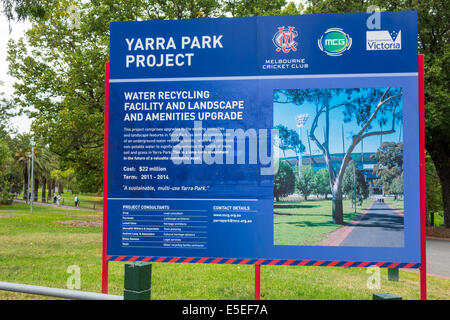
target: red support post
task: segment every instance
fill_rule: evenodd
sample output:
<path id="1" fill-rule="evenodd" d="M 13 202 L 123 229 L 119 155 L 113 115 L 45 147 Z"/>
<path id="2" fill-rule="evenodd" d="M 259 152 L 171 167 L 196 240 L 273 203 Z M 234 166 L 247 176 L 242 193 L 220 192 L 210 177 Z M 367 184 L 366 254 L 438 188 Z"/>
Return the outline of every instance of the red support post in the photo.
<path id="1" fill-rule="evenodd" d="M 105 62 L 105 98 L 104 121 L 104 170 L 103 193 L 103 230 L 102 253 L 102 293 L 107 294 L 108 292 L 108 275 L 107 246 L 107 197 L 108 175 L 108 141 L 109 119 L 109 62 Z"/>
<path id="2" fill-rule="evenodd" d="M 260 264 L 255 264 L 255 300 L 260 300 Z"/>
<path id="3" fill-rule="evenodd" d="M 427 300 L 426 263 L 426 203 L 425 174 L 425 112 L 424 85 L 425 87 L 424 78 L 424 55 L 420 54 L 418 58 L 419 64 L 418 74 L 419 80 L 419 123 L 420 145 L 420 159 L 419 157 L 420 165 L 420 209 L 421 231 L 421 256 L 420 279 L 420 294 L 421 300 Z"/>

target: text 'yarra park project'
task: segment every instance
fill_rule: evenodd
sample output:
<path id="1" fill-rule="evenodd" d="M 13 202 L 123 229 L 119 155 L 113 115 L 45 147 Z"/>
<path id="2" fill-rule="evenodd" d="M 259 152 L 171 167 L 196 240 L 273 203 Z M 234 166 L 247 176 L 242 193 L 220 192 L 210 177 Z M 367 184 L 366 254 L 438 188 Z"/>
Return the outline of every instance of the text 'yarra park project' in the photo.
<path id="1" fill-rule="evenodd" d="M 223 35 L 218 35 L 208 36 L 204 35 L 191 37 L 187 36 L 183 36 L 178 39 L 179 46 L 176 45 L 176 42 L 173 37 L 169 37 L 167 41 L 164 37 L 148 38 L 125 38 L 128 50 L 136 52 L 147 51 L 170 50 L 177 50 L 178 47 L 182 50 L 207 49 L 223 48 L 221 41 Z M 176 66 L 191 65 L 194 54 L 193 52 L 189 52 L 185 53 L 180 53 L 176 54 L 170 53 L 156 55 L 152 54 L 128 54 L 125 56 L 126 62 L 126 67 L 129 68 L 131 64 L 135 67 L 159 67 L 163 66 L 167 67 Z"/>

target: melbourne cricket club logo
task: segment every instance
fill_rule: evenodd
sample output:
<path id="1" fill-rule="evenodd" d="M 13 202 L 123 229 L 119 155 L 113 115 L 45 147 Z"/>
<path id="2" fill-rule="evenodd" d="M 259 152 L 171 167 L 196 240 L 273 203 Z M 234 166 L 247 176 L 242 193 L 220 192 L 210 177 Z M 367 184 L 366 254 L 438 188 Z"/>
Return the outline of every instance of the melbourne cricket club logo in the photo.
<path id="1" fill-rule="evenodd" d="M 341 29 L 339 28 L 331 28 L 326 30 L 324 34 L 318 39 L 318 45 L 321 51 L 325 52 L 328 56 L 340 56 L 346 51 L 350 49 L 352 44 L 352 38 Z"/>
<path id="2" fill-rule="evenodd" d="M 283 27 L 278 27 L 278 32 L 273 36 L 272 40 L 276 48 L 276 51 L 279 52 L 281 51 L 285 53 L 289 53 L 292 49 L 293 52 L 297 51 L 297 47 L 298 43 L 293 40 L 298 37 L 298 32 L 294 30 L 296 28 L 290 26 L 287 28 Z"/>

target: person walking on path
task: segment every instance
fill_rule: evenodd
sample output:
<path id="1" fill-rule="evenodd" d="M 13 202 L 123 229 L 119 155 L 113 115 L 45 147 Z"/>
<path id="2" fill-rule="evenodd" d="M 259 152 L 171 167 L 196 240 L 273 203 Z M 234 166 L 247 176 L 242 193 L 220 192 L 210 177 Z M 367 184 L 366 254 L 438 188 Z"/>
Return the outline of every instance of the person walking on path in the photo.
<path id="1" fill-rule="evenodd" d="M 79 201 L 80 203 L 78 196 L 75 196 L 74 200 L 75 204 L 75 207 L 79 207 Z"/>

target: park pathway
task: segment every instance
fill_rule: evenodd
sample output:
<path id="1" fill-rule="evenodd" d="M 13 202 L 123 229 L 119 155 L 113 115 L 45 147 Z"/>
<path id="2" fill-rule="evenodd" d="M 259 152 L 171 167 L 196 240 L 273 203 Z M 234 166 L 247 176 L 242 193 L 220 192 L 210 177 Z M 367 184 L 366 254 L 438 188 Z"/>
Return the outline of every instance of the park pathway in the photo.
<path id="1" fill-rule="evenodd" d="M 450 241 L 448 240 L 427 239 L 427 274 L 439 275 L 446 277 L 450 280 Z"/>
<path id="2" fill-rule="evenodd" d="M 372 205 L 356 222 L 353 222 L 346 226 L 348 228 L 352 228 L 352 230 L 340 244 L 340 246 L 356 246 L 379 247 L 404 247 L 404 217 L 385 203 L 376 201 Z"/>
<path id="3" fill-rule="evenodd" d="M 59 208 L 63 208 L 80 210 L 93 211 L 98 212 L 103 210 L 83 207 L 78 207 L 67 205 L 61 205 L 63 204 L 58 205 L 53 203 L 51 203 L 35 202 L 37 201 L 33 202 L 33 205 L 42 206 L 49 206 Z M 19 203 L 25 204 L 28 203 L 24 200 L 14 199 L 14 202 Z"/>

